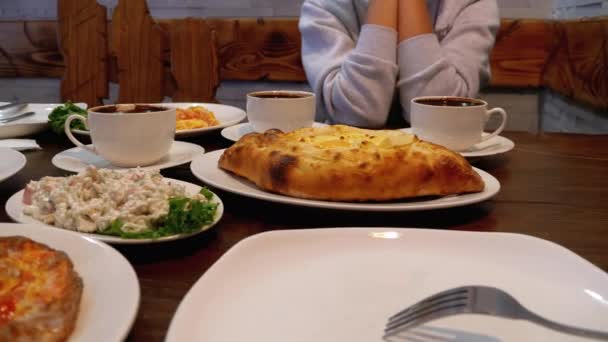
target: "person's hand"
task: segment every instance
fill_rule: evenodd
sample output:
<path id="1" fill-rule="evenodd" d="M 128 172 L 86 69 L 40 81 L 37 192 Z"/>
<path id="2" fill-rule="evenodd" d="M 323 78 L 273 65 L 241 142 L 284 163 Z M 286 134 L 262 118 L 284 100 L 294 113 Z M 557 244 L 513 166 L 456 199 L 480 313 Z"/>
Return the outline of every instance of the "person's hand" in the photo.
<path id="1" fill-rule="evenodd" d="M 426 4 L 426 0 L 398 0 L 398 22 L 399 42 L 400 42 L 419 35 L 433 32 L 432 21 Z"/>
<path id="2" fill-rule="evenodd" d="M 397 18 L 398 0 L 371 0 L 369 5 L 368 10 L 366 21 L 367 24 L 371 24 L 383 26 L 391 28 L 397 31 Z"/>

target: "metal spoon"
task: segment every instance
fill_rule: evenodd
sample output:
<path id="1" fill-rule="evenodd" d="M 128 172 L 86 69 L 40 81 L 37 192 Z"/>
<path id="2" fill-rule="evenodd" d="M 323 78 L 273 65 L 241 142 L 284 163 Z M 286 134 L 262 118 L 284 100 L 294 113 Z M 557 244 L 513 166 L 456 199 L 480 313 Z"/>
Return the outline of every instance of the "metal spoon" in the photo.
<path id="1" fill-rule="evenodd" d="M 14 121 L 31 115 L 35 114 L 35 112 L 25 112 L 27 113 L 23 113 L 3 119 L 0 119 L 0 123 L 6 123 Z"/>

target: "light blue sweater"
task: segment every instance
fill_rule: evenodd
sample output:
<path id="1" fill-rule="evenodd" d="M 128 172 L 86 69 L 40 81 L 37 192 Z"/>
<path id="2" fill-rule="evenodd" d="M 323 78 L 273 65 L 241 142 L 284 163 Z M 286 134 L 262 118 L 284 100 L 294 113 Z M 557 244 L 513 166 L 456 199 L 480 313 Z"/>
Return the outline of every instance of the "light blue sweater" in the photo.
<path id="1" fill-rule="evenodd" d="M 323 120 L 363 127 L 380 127 L 386 124 L 396 86 L 405 116 L 407 120 L 410 100 L 417 96 L 436 95 L 477 96 L 480 86 L 489 79 L 489 53 L 494 43 L 496 31 L 499 25 L 499 16 L 496 0 L 426 0 L 434 26 L 434 33 L 417 36 L 398 43 L 396 31 L 382 26 L 364 24 L 369 0 L 307 0 L 303 4 L 299 26 L 302 36 L 302 58 L 307 77 L 318 98 L 318 120 Z"/>

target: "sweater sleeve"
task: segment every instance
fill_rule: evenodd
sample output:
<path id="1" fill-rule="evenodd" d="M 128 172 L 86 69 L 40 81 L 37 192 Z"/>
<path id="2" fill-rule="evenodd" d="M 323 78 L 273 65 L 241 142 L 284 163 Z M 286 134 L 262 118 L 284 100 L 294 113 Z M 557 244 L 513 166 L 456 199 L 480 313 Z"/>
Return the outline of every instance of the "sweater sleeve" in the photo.
<path id="1" fill-rule="evenodd" d="M 384 125 L 387 119 L 395 89 L 398 67 L 396 62 L 397 32 L 389 28 L 373 25 L 364 25 L 356 43 L 344 26 L 334 15 L 318 4 L 312 1 L 305 1 L 302 7 L 302 12 L 299 25 L 302 36 L 302 60 L 307 77 L 317 96 L 319 110 L 333 122 L 363 127 L 379 127 Z"/>
<path id="2" fill-rule="evenodd" d="M 495 0 L 478 0 L 465 8 L 458 14 L 444 39 L 440 42 L 435 34 L 425 34 L 414 37 L 401 42 L 398 47 L 398 61 L 400 73 L 400 79 L 398 83 L 400 99 L 407 118 L 411 99 L 418 96 L 444 95 L 473 97 L 477 96 L 481 84 L 487 81 L 490 75 L 489 54 L 495 39 L 495 34 L 499 24 L 499 17 L 497 5 Z"/>

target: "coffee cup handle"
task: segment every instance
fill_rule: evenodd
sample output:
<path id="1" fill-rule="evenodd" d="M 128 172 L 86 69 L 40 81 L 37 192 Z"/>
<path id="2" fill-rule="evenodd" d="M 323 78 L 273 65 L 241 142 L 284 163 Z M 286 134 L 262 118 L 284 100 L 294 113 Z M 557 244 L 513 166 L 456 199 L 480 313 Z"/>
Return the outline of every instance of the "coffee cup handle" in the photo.
<path id="1" fill-rule="evenodd" d="M 64 126 L 64 130 L 66 135 L 71 142 L 77 146 L 96 154 L 97 153 L 94 148 L 86 145 L 82 143 L 77 139 L 74 136 L 71 130 L 71 122 L 75 120 L 81 120 L 88 129 L 87 118 L 80 115 L 73 114 L 69 116 L 65 122 Z"/>
<path id="2" fill-rule="evenodd" d="M 482 137 L 481 141 L 486 141 L 500 134 L 504 129 L 506 125 L 507 121 L 507 114 L 505 110 L 501 108 L 494 108 L 486 112 L 486 122 L 490 119 L 492 115 L 496 114 L 500 114 L 501 116 L 501 123 L 499 127 L 493 132 L 490 134 L 486 136 Z"/>

